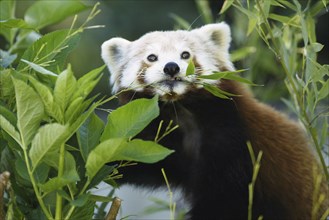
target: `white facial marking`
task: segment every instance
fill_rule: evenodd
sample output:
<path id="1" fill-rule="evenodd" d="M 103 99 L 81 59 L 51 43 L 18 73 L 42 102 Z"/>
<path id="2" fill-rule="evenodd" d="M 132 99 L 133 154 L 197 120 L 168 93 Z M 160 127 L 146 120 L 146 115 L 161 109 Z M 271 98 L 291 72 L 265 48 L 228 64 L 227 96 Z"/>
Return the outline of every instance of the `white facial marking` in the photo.
<path id="1" fill-rule="evenodd" d="M 198 88 L 201 86 L 196 83 L 195 77 L 186 76 L 186 70 L 190 59 L 196 62 L 196 69 L 197 74 L 205 75 L 212 74 L 213 71 L 228 70 L 234 70 L 233 64 L 230 62 L 228 50 L 231 38 L 229 26 L 224 23 L 206 25 L 191 31 L 178 31 L 152 32 L 145 35 L 135 41 L 131 42 L 121 38 L 113 38 L 103 43 L 102 48 L 102 57 L 104 61 L 108 66 L 111 73 L 111 83 L 113 87 L 113 92 L 117 92 L 121 89 L 128 88 L 138 91 L 143 91 L 146 87 L 154 93 L 163 96 L 173 94 L 180 96 L 184 94 L 192 88 Z M 214 83 L 214 80 L 208 80 L 207 83 Z"/>

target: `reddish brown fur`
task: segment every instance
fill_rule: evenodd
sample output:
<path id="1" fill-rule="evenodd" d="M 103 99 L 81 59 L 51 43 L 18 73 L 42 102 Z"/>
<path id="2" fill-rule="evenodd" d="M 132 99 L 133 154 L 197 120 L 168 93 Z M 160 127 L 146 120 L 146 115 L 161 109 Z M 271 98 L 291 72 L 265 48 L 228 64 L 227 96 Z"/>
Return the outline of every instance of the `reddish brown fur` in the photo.
<path id="1" fill-rule="evenodd" d="M 312 151 L 304 130 L 302 129 L 300 125 L 268 106 L 258 102 L 247 89 L 235 82 L 223 81 L 220 87 L 234 94 L 241 94 L 241 97 L 233 97 L 241 117 L 245 122 L 252 146 L 256 153 L 262 150 L 263 154 L 259 176 L 256 185 L 265 185 L 268 189 L 263 193 L 268 193 L 282 200 L 284 204 L 291 212 L 290 219 L 311 219 L 311 215 L 313 207 L 317 201 L 313 201 L 315 181 L 316 176 L 322 176 L 321 189 L 321 193 L 326 196 L 315 219 L 319 219 L 329 207 L 329 196 L 328 187 L 316 157 Z M 319 199 L 319 194 L 315 199 Z"/>

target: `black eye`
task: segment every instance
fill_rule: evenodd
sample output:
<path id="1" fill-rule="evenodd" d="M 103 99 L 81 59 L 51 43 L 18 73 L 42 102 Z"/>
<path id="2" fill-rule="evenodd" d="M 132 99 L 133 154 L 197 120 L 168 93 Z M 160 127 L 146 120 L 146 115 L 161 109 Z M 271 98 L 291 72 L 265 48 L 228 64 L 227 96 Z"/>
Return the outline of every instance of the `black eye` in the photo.
<path id="1" fill-rule="evenodd" d="M 158 60 L 158 57 L 156 55 L 152 54 L 150 54 L 147 58 L 148 61 L 150 62 L 154 62 Z"/>
<path id="2" fill-rule="evenodd" d="M 184 59 L 189 59 L 190 57 L 190 53 L 186 51 L 184 51 L 183 53 L 182 51 L 181 58 Z"/>

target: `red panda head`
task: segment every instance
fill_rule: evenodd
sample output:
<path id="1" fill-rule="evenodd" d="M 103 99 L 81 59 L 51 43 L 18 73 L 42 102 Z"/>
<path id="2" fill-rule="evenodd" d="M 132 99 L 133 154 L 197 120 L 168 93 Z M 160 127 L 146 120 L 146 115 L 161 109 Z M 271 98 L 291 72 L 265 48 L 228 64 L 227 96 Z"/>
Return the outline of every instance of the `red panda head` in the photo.
<path id="1" fill-rule="evenodd" d="M 113 38 L 107 41 L 102 44 L 102 58 L 109 68 L 111 75 L 110 81 L 114 92 L 129 88 L 133 90 L 142 92 L 146 90 L 161 97 L 170 97 L 178 97 L 188 92 L 189 90 L 203 87 L 196 79 L 195 75 L 211 75 L 213 71 L 230 70 L 234 69 L 233 65 L 229 59 L 229 53 L 228 51 L 231 39 L 229 25 L 222 23 L 206 25 L 200 28 L 189 31 L 182 30 L 174 31 L 157 31 L 146 34 L 140 38 L 132 42 L 122 38 Z M 188 65 L 191 59 L 195 66 L 195 73 L 186 77 L 186 72 Z"/>

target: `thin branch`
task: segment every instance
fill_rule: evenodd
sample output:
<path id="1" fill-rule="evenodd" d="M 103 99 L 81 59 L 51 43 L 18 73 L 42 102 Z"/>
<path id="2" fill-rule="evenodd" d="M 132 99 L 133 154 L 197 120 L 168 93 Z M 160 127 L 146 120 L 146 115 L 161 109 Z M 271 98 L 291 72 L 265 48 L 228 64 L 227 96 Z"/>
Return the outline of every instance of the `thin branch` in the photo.
<path id="1" fill-rule="evenodd" d="M 121 206 L 121 201 L 123 200 L 119 199 L 121 198 L 115 197 L 113 200 L 112 204 L 108 213 L 105 219 L 106 220 L 116 220 L 116 218 L 118 214 L 118 212 Z"/>

